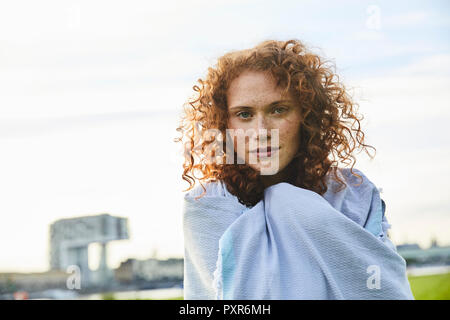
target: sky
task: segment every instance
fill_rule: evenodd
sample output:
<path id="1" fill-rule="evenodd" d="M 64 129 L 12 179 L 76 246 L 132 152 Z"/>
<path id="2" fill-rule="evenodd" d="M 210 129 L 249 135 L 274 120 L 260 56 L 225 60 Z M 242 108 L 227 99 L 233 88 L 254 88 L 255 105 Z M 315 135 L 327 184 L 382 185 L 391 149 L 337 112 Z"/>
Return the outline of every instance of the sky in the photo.
<path id="1" fill-rule="evenodd" d="M 0 272 L 40 272 L 48 269 L 49 225 L 58 219 L 107 213 L 129 219 L 130 239 L 110 242 L 108 264 L 112 269 L 128 258 L 144 259 L 154 256 L 160 258 L 183 257 L 182 211 L 183 191 L 190 185 L 180 178 L 182 171 L 178 145 L 173 141 L 183 105 L 194 92 L 192 88 L 219 56 L 229 51 L 246 48 L 268 39 L 287 40 L 293 38 L 303 41 L 316 53 L 332 62 L 340 79 L 359 106 L 358 112 L 364 116 L 361 125 L 367 143 L 377 148 L 373 161 L 364 152 L 356 153 L 356 167 L 382 190 L 391 237 L 396 244 L 411 242 L 427 247 L 434 236 L 441 245 L 450 245 L 450 136 L 447 131 L 450 120 L 450 5 L 448 1 L 302 1 L 110 1 L 19 1 L 0 2 L 0 212 L 3 222 L 0 226 Z M 92 245 L 90 249 L 90 268 L 98 267 L 98 246 Z"/>

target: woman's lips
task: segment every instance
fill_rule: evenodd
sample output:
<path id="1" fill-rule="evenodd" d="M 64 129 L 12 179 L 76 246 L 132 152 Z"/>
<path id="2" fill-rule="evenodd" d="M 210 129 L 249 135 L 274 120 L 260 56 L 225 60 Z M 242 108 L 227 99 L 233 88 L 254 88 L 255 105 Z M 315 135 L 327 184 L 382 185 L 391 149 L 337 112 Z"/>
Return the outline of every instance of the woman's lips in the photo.
<path id="1" fill-rule="evenodd" d="M 263 148 L 252 151 L 252 153 L 256 153 L 256 154 L 258 158 L 265 157 L 271 157 L 273 153 L 275 153 L 281 148 L 273 148 L 269 147 L 267 148 Z"/>

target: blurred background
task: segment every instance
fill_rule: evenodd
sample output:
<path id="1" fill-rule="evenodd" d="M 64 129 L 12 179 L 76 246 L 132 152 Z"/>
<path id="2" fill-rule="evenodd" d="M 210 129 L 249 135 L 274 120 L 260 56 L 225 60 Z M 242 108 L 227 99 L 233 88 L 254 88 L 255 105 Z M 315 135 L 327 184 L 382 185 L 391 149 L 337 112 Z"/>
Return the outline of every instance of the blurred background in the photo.
<path id="1" fill-rule="evenodd" d="M 267 39 L 287 40 L 293 38 L 304 41 L 314 52 L 333 62 L 341 80 L 359 105 L 366 142 L 378 149 L 373 161 L 363 152 L 356 154 L 356 168 L 361 170 L 379 187 L 386 206 L 386 215 L 391 227 L 389 235 L 408 264 L 408 275 L 416 299 L 450 299 L 450 136 L 447 131 L 450 120 L 450 3 L 446 1 L 258 1 L 254 0 L 126 1 L 17 0 L 0 2 L 0 211 L 3 221 L 0 226 L 0 299 L 182 299 L 183 258 L 182 207 L 183 191 L 189 186 L 181 177 L 181 158 L 178 145 L 173 142 L 183 104 L 193 93 L 192 87 L 216 58 L 230 50 L 247 48 Z"/>

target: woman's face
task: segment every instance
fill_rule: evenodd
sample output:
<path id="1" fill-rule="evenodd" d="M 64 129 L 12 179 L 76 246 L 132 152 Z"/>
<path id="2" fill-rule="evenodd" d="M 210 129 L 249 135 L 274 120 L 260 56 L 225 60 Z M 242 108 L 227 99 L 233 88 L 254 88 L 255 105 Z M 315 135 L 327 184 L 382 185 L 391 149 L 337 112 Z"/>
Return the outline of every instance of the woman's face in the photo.
<path id="1" fill-rule="evenodd" d="M 231 130 L 235 133 L 233 138 L 234 148 L 239 159 L 245 159 L 245 163 L 260 173 L 270 163 L 274 163 L 275 156 L 278 161 L 277 168 L 269 174 L 275 174 L 283 170 L 291 161 L 298 151 L 301 116 L 300 109 L 291 95 L 283 96 L 281 88 L 277 87 L 275 79 L 268 73 L 246 70 L 231 82 L 227 94 L 228 110 L 229 116 L 228 129 L 244 129 L 240 131 Z M 278 150 L 271 149 L 271 153 L 260 153 L 254 152 L 258 147 L 264 149 L 271 146 L 277 145 L 276 137 L 270 129 L 277 129 L 279 139 Z M 238 142 L 246 145 L 244 149 L 237 146 Z M 256 132 L 254 136 L 249 136 L 247 132 Z M 259 129 L 266 129 L 268 134 L 264 134 Z"/>

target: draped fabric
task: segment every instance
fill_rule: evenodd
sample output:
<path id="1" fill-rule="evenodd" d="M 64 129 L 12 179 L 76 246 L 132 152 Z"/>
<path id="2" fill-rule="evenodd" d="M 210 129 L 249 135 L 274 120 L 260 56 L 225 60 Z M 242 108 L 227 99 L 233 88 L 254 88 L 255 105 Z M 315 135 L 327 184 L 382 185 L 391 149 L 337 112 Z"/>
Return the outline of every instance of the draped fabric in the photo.
<path id="1" fill-rule="evenodd" d="M 385 204 L 374 184 L 360 170 L 352 169 L 363 177 L 363 183 L 358 186 L 360 180 L 345 169 L 340 169 L 341 178 L 346 182 L 346 188 L 336 193 L 337 183 L 328 176 L 328 191 L 322 196 L 309 190 L 284 182 L 273 185 L 265 189 L 263 199 L 251 208 L 247 208 L 228 192 L 224 184 L 219 181 L 206 183 L 207 194 L 198 200 L 194 199 L 204 191 L 199 185 L 184 196 L 183 224 L 185 247 L 184 280 L 184 299 L 191 299 L 372 299 L 413 299 L 406 273 L 406 262 L 396 251 L 395 245 L 388 238 L 386 232 L 390 227 L 385 215 Z"/>

